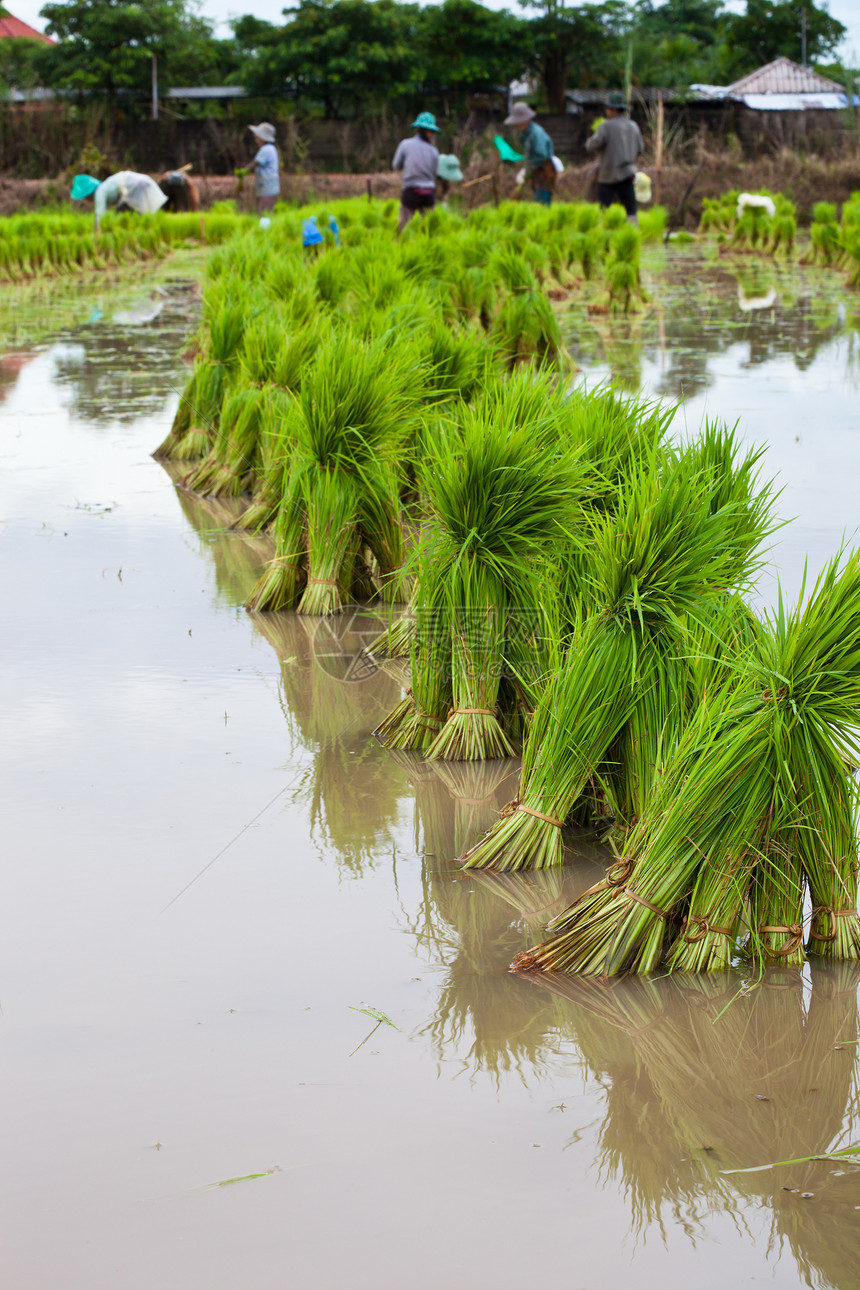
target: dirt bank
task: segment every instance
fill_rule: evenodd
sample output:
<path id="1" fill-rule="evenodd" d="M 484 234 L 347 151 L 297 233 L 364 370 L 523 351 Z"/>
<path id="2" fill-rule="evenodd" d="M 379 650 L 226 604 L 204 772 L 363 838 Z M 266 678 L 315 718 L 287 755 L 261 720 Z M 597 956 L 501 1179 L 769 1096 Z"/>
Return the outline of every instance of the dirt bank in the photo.
<path id="1" fill-rule="evenodd" d="M 778 157 L 749 161 L 736 160 L 729 154 L 702 154 L 696 163 L 664 167 L 662 181 L 662 199 L 672 212 L 678 209 L 689 184 L 693 185 L 685 210 L 685 226 L 694 228 L 700 217 L 703 197 L 715 197 L 732 188 L 754 190 L 762 187 L 782 192 L 796 202 L 801 223 L 808 223 L 814 202 L 825 200 L 841 203 L 860 187 L 860 153 L 833 160 L 786 153 Z M 379 199 L 397 198 L 400 186 L 399 177 L 393 172 L 369 174 L 313 173 L 282 175 L 283 199 L 302 203 L 315 200 L 370 195 Z M 475 156 L 466 172 L 466 182 L 459 195 L 466 208 L 515 195 L 514 168 L 491 166 Z M 67 200 L 68 186 L 63 180 L 32 180 L 0 177 L 0 215 Z M 206 175 L 200 179 L 202 205 L 208 209 L 214 202 L 236 198 L 236 181 L 233 175 Z M 558 197 L 567 200 L 583 200 L 588 187 L 589 165 L 569 166 L 559 180 Z M 252 196 L 248 193 L 239 195 L 240 205 L 251 209 Z"/>

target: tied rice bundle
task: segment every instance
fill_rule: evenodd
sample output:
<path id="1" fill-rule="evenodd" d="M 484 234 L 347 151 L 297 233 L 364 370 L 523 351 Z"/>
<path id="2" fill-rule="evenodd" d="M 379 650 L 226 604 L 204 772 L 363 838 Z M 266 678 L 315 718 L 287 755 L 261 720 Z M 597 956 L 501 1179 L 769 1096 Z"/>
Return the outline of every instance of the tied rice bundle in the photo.
<path id="1" fill-rule="evenodd" d="M 685 621 L 709 620 L 711 599 L 745 575 L 768 524 L 768 494 L 750 501 L 751 481 L 727 486 L 720 472 L 707 469 L 697 446 L 679 454 L 674 471 L 662 471 L 663 454 L 656 445 L 626 489 L 616 515 L 595 513 L 589 517 L 588 563 L 580 566 L 586 585 L 571 613 L 580 615 L 564 663 L 539 703 L 526 745 L 518 810 L 500 823 L 465 859 L 469 867 L 519 868 L 563 861 L 560 829 L 596 774 L 614 800 L 631 818 L 643 812 L 663 759 L 674 750 L 692 699 L 692 675 L 686 662 Z M 723 469 L 731 470 L 735 441 L 724 435 Z M 744 524 L 738 521 L 739 498 L 747 498 Z"/>
<path id="2" fill-rule="evenodd" d="M 433 569 L 429 568 L 422 574 L 420 563 L 414 605 L 415 622 L 410 659 L 411 687 L 405 699 L 388 715 L 374 733 L 388 748 L 424 752 L 430 747 L 442 727 L 453 702 L 451 667 L 451 629 L 441 581 Z"/>
<path id="3" fill-rule="evenodd" d="M 813 903 L 810 945 L 839 958 L 860 958 L 860 921 L 857 916 L 857 851 L 852 817 L 857 793 L 845 769 L 846 755 L 856 756 L 855 712 L 860 698 L 860 601 L 860 553 L 833 561 L 821 576 L 808 602 L 787 612 L 780 597 L 777 613 L 762 625 L 748 654 L 735 661 L 736 686 L 705 700 L 654 792 L 645 815 L 630 837 L 621 895 L 607 883 L 566 912 L 552 928 L 556 936 L 519 959 L 520 968 L 593 972 L 653 971 L 667 953 L 670 970 L 699 971 L 728 967 L 748 903 L 750 923 L 749 951 L 755 959 L 801 961 L 803 872 L 808 876 Z"/>
<path id="4" fill-rule="evenodd" d="M 563 346 L 560 324 L 547 297 L 537 290 L 514 293 L 503 304 L 493 325 L 491 336 L 508 366 L 513 369 L 518 364 L 536 361 L 550 365 L 558 365 L 562 360 Z"/>
<path id="5" fill-rule="evenodd" d="M 237 496 L 246 491 L 251 479 L 251 473 L 259 461 L 262 415 L 265 394 L 254 386 L 235 388 L 226 398 L 222 407 L 218 432 L 212 449 L 206 458 L 184 481 L 186 487 L 207 496 Z"/>
<path id="6" fill-rule="evenodd" d="M 293 426 L 297 402 L 290 394 L 276 386 L 267 386 L 263 388 L 260 406 L 260 421 L 258 459 L 253 478 L 253 501 L 234 524 L 234 529 L 255 532 L 273 525 L 278 512 L 280 501 L 288 486 L 289 465 L 295 442 Z"/>
<path id="7" fill-rule="evenodd" d="M 458 761 L 475 761 L 513 756 L 515 751 L 501 726 L 496 712 L 504 651 L 505 617 L 504 605 L 506 598 L 499 581 L 482 568 L 465 566 L 447 589 L 451 596 L 450 621 L 452 638 L 453 710 L 427 753 L 429 757 Z"/>
<path id="8" fill-rule="evenodd" d="M 365 547 L 369 548 L 390 594 L 399 595 L 396 577 L 402 557 L 402 535 L 398 480 L 398 459 L 417 419 L 416 374 L 411 355 L 395 355 L 386 339 L 365 344 L 346 333 L 326 340 L 305 377 L 290 421 L 289 484 L 281 509 L 291 510 L 276 527 L 277 557 L 253 592 L 249 607 L 260 609 L 295 607 L 297 588 L 294 563 L 301 542 L 307 543 L 302 563 L 308 565 L 308 586 L 297 608 L 300 613 L 335 613 L 350 590 Z M 287 549 L 283 549 L 278 533 L 284 531 Z"/>
<path id="9" fill-rule="evenodd" d="M 203 325 L 207 333 L 205 356 L 197 362 L 185 397 L 189 400 L 191 411 L 185 421 L 186 427 L 180 437 L 174 427 L 155 453 L 156 457 L 178 460 L 194 460 L 205 457 L 212 447 L 222 408 L 237 363 L 247 318 L 247 302 L 220 291 L 213 299 Z"/>
<path id="10" fill-rule="evenodd" d="M 343 597 L 348 596 L 356 545 L 356 524 L 357 504 L 355 484 L 343 471 L 319 468 L 306 473 L 303 497 L 307 515 L 307 536 L 308 570 L 307 584 L 298 607 L 299 614 L 326 615 L 341 610 Z"/>
<path id="11" fill-rule="evenodd" d="M 502 871 L 552 867 L 563 862 L 561 827 L 585 789 L 594 768 L 625 721 L 633 703 L 635 652 L 631 634 L 617 630 L 613 620 L 594 619 L 585 624 L 570 646 L 566 661 L 539 701 L 526 740 L 520 792 L 485 838 L 464 857 L 464 868 L 494 868 Z"/>
<path id="12" fill-rule="evenodd" d="M 426 539 L 442 585 L 451 639 L 454 708 L 428 754 L 435 758 L 478 760 L 513 755 L 513 747 L 501 725 L 497 708 L 509 630 L 517 625 L 510 615 L 519 605 L 556 605 L 558 596 L 554 562 L 564 542 L 571 539 L 575 507 L 582 487 L 580 470 L 573 453 L 562 459 L 549 428 L 559 416 L 559 399 L 549 400 L 531 425 L 521 416 L 530 399 L 523 381 L 516 381 L 471 409 L 463 409 L 458 425 L 452 425 L 429 447 L 425 483 L 428 509 L 435 525 Z"/>
<path id="13" fill-rule="evenodd" d="M 293 608 L 298 601 L 307 578 L 306 514 L 303 476 L 296 476 L 288 480 L 273 526 L 276 553 L 257 582 L 246 604 L 249 611 L 276 611 Z"/>

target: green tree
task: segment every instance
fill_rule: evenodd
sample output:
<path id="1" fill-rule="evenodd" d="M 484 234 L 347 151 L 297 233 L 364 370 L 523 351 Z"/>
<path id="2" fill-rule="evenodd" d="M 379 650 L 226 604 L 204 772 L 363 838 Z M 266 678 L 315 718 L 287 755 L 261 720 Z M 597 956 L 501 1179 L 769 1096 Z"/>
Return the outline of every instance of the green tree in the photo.
<path id="1" fill-rule="evenodd" d="M 41 16 L 47 20 L 47 33 L 59 39 L 56 45 L 41 47 L 35 63 L 43 84 L 61 89 L 104 95 L 113 100 L 120 92 L 145 97 L 151 84 L 152 54 L 157 56 L 160 88 L 175 84 L 194 83 L 219 67 L 222 55 L 212 37 L 210 25 L 193 12 L 187 0 L 145 0 L 141 3 L 129 3 L 125 0 L 53 0 L 42 7 Z"/>
<path id="2" fill-rule="evenodd" d="M 37 56 L 44 47 L 44 42 L 24 37 L 0 38 L 0 99 L 12 89 L 29 90 L 38 85 L 39 79 L 36 69 Z"/>
<path id="3" fill-rule="evenodd" d="M 833 54 L 846 32 L 845 26 L 831 15 L 823 4 L 820 8 L 811 0 L 747 0 L 745 13 L 727 18 L 727 43 L 734 62 L 736 76 L 741 76 L 781 56 L 785 56 L 797 62 L 801 61 L 803 12 L 805 9 L 807 60 L 811 62 L 822 60 Z"/>
<path id="4" fill-rule="evenodd" d="M 606 0 L 601 4 L 587 4 L 567 9 L 561 0 L 520 0 L 526 8 L 539 10 L 539 14 L 529 22 L 527 46 L 528 67 L 539 77 L 549 110 L 564 112 L 566 91 L 569 85 L 582 87 L 618 83 L 622 75 L 625 54 L 623 37 L 629 26 L 629 10 L 623 0 Z"/>
<path id="5" fill-rule="evenodd" d="M 418 6 L 389 0 L 300 0 L 296 8 L 283 11 L 288 20 L 284 27 L 273 27 L 254 18 L 241 18 L 233 27 L 245 54 L 241 73 L 250 92 L 293 97 L 308 107 L 321 104 L 327 117 L 350 115 L 361 109 L 389 102 L 406 92 L 415 81 Z"/>
<path id="6" fill-rule="evenodd" d="M 426 89 L 466 92 L 501 86 L 522 75 L 526 68 L 529 43 L 529 22 L 506 11 L 491 10 L 474 0 L 444 0 L 438 4 L 428 5 L 419 11 L 416 52 L 420 61 L 420 78 Z"/>

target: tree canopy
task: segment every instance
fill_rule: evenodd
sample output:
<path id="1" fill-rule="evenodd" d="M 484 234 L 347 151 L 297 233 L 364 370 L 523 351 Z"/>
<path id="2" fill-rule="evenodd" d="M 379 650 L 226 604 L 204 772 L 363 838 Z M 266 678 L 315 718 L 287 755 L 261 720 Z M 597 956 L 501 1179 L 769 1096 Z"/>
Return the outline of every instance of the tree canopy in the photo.
<path id="1" fill-rule="evenodd" d="M 157 54 L 160 85 L 241 83 L 252 94 L 294 100 L 298 111 L 337 117 L 370 114 L 426 101 L 429 106 L 501 86 L 529 74 L 536 80 L 544 107 L 562 111 L 567 88 L 620 87 L 629 73 L 633 84 L 681 88 L 696 82 L 727 84 L 782 54 L 800 62 L 802 14 L 805 10 L 808 61 L 832 60 L 846 29 L 829 13 L 823 0 L 747 0 L 743 14 L 730 13 L 722 0 L 600 0 L 596 3 L 565 4 L 562 0 L 519 0 L 517 11 L 490 9 L 476 0 L 446 0 L 424 5 L 405 0 L 297 0 L 276 24 L 248 15 L 232 20 L 233 38 L 217 41 L 191 0 L 51 0 L 41 10 L 56 46 L 27 41 L 0 41 L 0 83 L 35 84 L 91 95 L 145 97 L 149 93 L 152 54 Z"/>

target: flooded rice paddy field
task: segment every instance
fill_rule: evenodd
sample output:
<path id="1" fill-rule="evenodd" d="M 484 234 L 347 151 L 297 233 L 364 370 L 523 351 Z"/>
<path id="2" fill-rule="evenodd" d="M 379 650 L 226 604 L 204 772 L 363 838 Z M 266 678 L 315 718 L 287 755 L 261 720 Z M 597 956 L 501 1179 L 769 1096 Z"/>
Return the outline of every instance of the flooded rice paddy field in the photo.
<path id="1" fill-rule="evenodd" d="M 463 876 L 449 862 L 513 794 L 516 766 L 430 766 L 380 749 L 369 733 L 400 696 L 401 674 L 365 666 L 358 653 L 379 622 L 367 611 L 319 624 L 284 614 L 251 618 L 240 608 L 270 550 L 222 531 L 230 512 L 182 494 L 149 454 L 167 431 L 185 375 L 177 354 L 196 317 L 196 295 L 168 267 L 156 285 L 133 278 L 59 297 L 23 292 L 0 359 L 3 652 L 3 898 L 0 902 L 0 998 L 6 1111 L 0 1144 L 5 1282 L 21 1290 L 225 1290 L 264 1282 L 303 1290 L 464 1287 L 510 1290 L 540 1278 L 582 1290 L 621 1286 L 860 1286 L 860 1170 L 836 1159 L 736 1173 L 858 1141 L 858 968 L 774 972 L 747 994 L 740 975 L 540 986 L 507 974 L 507 965 L 553 914 L 601 875 L 602 853 L 583 852 L 561 873 Z M 658 395 L 684 395 L 691 430 L 706 411 L 769 443 L 767 469 L 786 483 L 784 514 L 798 516 L 774 552 L 780 576 L 796 591 L 806 551 L 816 568 L 858 524 L 858 300 L 841 295 L 835 275 L 790 270 L 751 284 L 687 249 L 666 261 L 661 307 L 632 322 L 570 318 L 571 345 L 590 382 L 611 372 Z"/>

